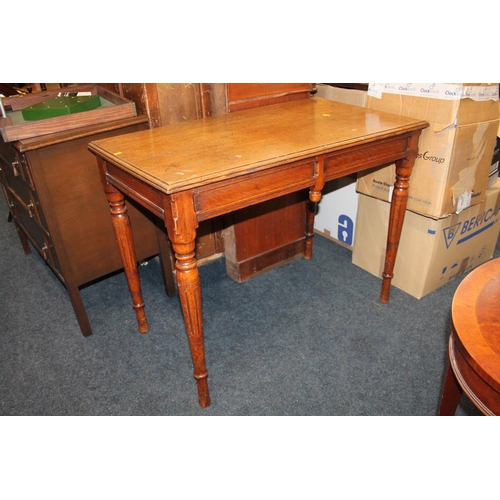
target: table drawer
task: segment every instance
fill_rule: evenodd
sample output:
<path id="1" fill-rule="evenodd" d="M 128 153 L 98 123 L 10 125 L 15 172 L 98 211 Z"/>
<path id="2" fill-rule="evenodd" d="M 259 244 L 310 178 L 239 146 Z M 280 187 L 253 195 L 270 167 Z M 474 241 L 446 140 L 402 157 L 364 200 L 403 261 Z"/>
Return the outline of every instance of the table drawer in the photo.
<path id="1" fill-rule="evenodd" d="M 310 187 L 315 183 L 316 160 L 306 160 L 287 164 L 255 172 L 254 174 L 234 178 L 207 185 L 195 190 L 195 207 L 199 221 L 253 205 Z"/>

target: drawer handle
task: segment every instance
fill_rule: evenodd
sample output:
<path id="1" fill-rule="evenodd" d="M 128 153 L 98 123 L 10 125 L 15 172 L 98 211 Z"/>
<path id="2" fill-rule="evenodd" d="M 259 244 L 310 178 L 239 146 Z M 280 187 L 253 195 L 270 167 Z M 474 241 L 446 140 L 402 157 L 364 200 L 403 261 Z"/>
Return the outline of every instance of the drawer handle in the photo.
<path id="1" fill-rule="evenodd" d="M 48 247 L 46 243 L 45 242 L 42 248 L 43 258 L 44 260 L 48 260 Z"/>
<path id="2" fill-rule="evenodd" d="M 11 165 L 12 165 L 14 176 L 16 177 L 20 175 L 19 168 L 19 162 L 16 160 L 14 160 Z"/>
<path id="3" fill-rule="evenodd" d="M 34 207 L 33 202 L 30 202 L 27 206 L 28 211 L 29 215 L 30 218 L 34 218 L 35 214 L 34 213 Z"/>

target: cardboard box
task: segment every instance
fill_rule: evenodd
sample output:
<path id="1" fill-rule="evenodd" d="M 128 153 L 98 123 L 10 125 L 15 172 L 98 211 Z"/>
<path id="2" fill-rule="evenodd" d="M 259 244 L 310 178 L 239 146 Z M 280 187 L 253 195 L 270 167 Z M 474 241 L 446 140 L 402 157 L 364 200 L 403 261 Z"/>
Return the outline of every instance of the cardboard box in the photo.
<path id="1" fill-rule="evenodd" d="M 422 132 L 419 143 L 419 152 L 410 181 L 408 209 L 432 217 L 443 217 L 483 201 L 488 183 L 492 157 L 499 125 L 500 111 L 498 96 L 498 85 L 480 84 L 467 85 L 457 84 L 370 84 L 367 96 L 366 107 L 425 120 L 430 123 L 430 127 Z M 395 177 L 395 165 L 373 170 L 358 175 L 357 191 L 384 200 L 390 200 Z"/>
<path id="2" fill-rule="evenodd" d="M 341 88 L 325 84 L 316 84 L 316 96 L 334 101 L 359 106 L 365 108 L 367 96 L 367 92 L 362 90 Z"/>
<path id="3" fill-rule="evenodd" d="M 319 204 L 317 213 L 315 217 L 314 230 L 318 233 L 329 239 L 333 240 L 346 247 L 352 250 L 354 242 L 355 229 L 355 225 L 358 203 L 358 194 L 356 191 L 356 176 L 348 176 L 330 182 L 325 185 L 322 198 Z"/>
<path id="4" fill-rule="evenodd" d="M 500 136 L 497 136 L 495 147 L 491 164 L 490 172 L 489 176 L 488 187 L 496 183 L 499 175 L 500 151 Z M 499 131 L 500 134 L 500 128 Z"/>
<path id="5" fill-rule="evenodd" d="M 388 84 L 369 84 L 366 107 L 423 120 L 428 121 L 434 131 L 438 132 L 448 128 L 499 119 L 499 84 L 462 84 L 441 84 L 419 83 L 411 84 L 390 83 Z"/>
<path id="6" fill-rule="evenodd" d="M 485 201 L 446 218 L 436 219 L 424 216 L 408 210 L 406 212 L 392 283 L 396 287 L 419 299 L 490 259 L 493 255 L 499 234 L 500 180 L 486 191 Z M 356 265 L 381 278 L 385 255 L 390 203 L 360 194 L 356 225 L 356 231 L 352 262 Z"/>
<path id="7" fill-rule="evenodd" d="M 323 189 L 322 196 L 315 219 L 314 231 L 352 250 L 354 242 L 356 216 L 358 204 L 358 194 L 356 190 L 356 176 L 354 175 L 328 182 Z M 317 84 L 317 97 L 324 98 L 343 103 L 364 107 L 366 100 L 367 91 L 342 88 L 324 84 Z"/>

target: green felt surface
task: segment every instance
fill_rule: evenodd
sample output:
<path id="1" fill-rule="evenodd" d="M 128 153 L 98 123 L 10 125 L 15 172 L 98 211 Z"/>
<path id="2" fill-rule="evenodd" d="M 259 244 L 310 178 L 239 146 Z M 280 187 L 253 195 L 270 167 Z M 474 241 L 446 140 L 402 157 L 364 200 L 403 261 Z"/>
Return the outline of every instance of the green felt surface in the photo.
<path id="1" fill-rule="evenodd" d="M 20 125 L 18 124 L 26 123 L 27 120 L 23 117 L 23 110 L 19 110 L 11 111 L 7 110 L 7 116 L 10 118 L 13 125 Z M 101 108 L 114 106 L 114 104 L 100 96 Z"/>
<path id="2" fill-rule="evenodd" d="M 63 96 L 55 97 L 28 107 L 22 110 L 22 115 L 25 121 L 39 120 L 72 114 L 95 109 L 101 106 L 100 96 L 96 95 L 91 96 Z"/>

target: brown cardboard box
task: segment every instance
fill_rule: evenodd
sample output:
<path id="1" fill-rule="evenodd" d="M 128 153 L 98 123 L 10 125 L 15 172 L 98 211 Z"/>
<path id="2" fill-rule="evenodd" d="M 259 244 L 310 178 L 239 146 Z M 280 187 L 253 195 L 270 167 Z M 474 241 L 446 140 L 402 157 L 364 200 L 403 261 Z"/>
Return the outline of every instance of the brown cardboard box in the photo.
<path id="1" fill-rule="evenodd" d="M 492 84 L 479 83 L 473 84 L 401 84 L 396 83 L 392 84 L 370 84 L 366 102 L 366 107 L 423 120 L 430 122 L 433 130 L 438 132 L 448 128 L 499 119 L 499 90 L 498 83 Z"/>
<path id="2" fill-rule="evenodd" d="M 324 84 L 316 84 L 316 96 L 322 98 L 353 105 L 363 107 L 366 105 L 367 92 L 362 90 L 342 88 Z"/>
<path id="3" fill-rule="evenodd" d="M 423 131 L 419 143 L 419 152 L 410 182 L 408 209 L 432 217 L 443 217 L 483 201 L 485 196 L 500 117 L 500 110 L 498 98 L 498 85 L 482 84 L 465 85 L 461 84 L 385 84 L 380 90 L 380 84 L 371 84 L 367 96 L 366 107 L 429 121 L 430 127 Z M 357 191 L 386 201 L 391 198 L 395 174 L 395 165 L 379 169 L 374 169 L 358 176 Z"/>
<path id="4" fill-rule="evenodd" d="M 431 292 L 490 259 L 493 254 L 499 233 L 500 180 L 486 191 L 485 201 L 445 218 L 435 219 L 407 210 L 405 217 L 392 283 L 396 287 L 419 299 Z M 354 264 L 377 276 L 381 277 L 385 255 L 390 203 L 365 195 L 360 195 L 357 215 L 355 241 L 352 260 Z"/>

